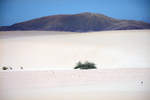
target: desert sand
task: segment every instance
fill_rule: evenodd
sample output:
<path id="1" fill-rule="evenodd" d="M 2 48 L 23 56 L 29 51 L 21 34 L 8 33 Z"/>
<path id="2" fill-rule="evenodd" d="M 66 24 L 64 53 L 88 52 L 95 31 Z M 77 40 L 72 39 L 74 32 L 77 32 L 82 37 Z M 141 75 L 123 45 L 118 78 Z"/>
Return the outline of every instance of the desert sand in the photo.
<path id="1" fill-rule="evenodd" d="M 8 70 L 6 71 L 0 70 L 0 100 L 150 100 L 150 79 L 150 46 L 150 30 L 128 30 L 124 31 L 109 31 L 95 32 L 81 33 L 63 32 L 41 31 L 16 31 L 0 32 L 0 66 L 8 66 L 13 67 L 13 70 Z M 78 61 L 90 61 L 95 63 L 98 68 L 97 70 L 74 70 L 73 68 Z M 22 70 L 18 69 L 21 67 L 25 68 Z"/>
<path id="2" fill-rule="evenodd" d="M 42 31 L 12 31 L 0 32 L 0 66 L 9 66 L 13 67 L 17 69 L 21 66 L 25 69 L 48 69 L 52 68 L 52 69 L 56 68 L 61 69 L 72 69 L 78 61 L 87 61 L 94 62 L 97 66 L 99 68 L 150 68 L 150 52 L 149 54 L 150 49 L 149 44 L 150 46 L 150 30 L 124 30 L 120 31 L 106 31 L 96 32 L 80 33 L 64 32 Z"/>
<path id="3" fill-rule="evenodd" d="M 150 69 L 135 68 L 133 68 L 128 69 L 111 69 L 91 70 L 87 70 L 83 71 L 79 70 L 58 70 L 36 71 L 1 71 L 0 74 L 0 100 L 149 100 L 150 98 L 150 85 L 149 87 L 150 81 Z"/>

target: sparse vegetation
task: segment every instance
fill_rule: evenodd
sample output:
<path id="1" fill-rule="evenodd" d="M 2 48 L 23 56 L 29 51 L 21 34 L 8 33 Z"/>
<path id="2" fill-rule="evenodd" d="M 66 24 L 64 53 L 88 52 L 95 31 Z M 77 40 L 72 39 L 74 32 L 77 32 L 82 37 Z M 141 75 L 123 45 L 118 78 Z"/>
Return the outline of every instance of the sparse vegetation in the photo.
<path id="1" fill-rule="evenodd" d="M 6 66 L 2 67 L 2 70 L 8 70 L 8 67 L 4 67 Z"/>
<path id="2" fill-rule="evenodd" d="M 80 60 L 74 68 L 75 69 L 96 69 L 96 67 L 94 63 L 86 61 L 85 63 L 81 63 Z"/>
<path id="3" fill-rule="evenodd" d="M 15 68 L 7 66 L 3 66 L 1 67 L 0 65 L 0 70 L 15 70 Z M 19 68 L 22 70 L 25 68 L 21 67 Z"/>

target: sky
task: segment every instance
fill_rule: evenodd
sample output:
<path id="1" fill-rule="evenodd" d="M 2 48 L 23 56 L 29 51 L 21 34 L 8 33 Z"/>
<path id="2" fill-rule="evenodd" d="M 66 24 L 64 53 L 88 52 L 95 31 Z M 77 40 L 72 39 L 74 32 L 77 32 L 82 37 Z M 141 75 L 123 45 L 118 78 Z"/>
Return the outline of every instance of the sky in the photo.
<path id="1" fill-rule="evenodd" d="M 99 13 L 104 14 L 111 17 L 121 19 L 137 20 L 144 21 L 150 23 L 150 0 L 0 0 L 0 26 L 5 26 L 10 25 L 21 22 L 45 16 L 53 15 L 58 14 L 74 14 L 78 13 L 87 12 Z"/>

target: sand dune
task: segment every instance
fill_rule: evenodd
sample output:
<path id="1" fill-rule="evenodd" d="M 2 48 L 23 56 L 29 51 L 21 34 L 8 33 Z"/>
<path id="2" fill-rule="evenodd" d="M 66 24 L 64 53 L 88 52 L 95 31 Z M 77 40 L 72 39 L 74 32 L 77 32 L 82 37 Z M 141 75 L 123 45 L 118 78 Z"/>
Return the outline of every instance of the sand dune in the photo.
<path id="1" fill-rule="evenodd" d="M 127 30 L 125 31 L 104 31 L 100 32 L 78 33 L 67 32 L 33 31 L 18 31 L 0 32 L 0 65 L 2 66 L 6 65 L 7 66 L 12 66 L 16 68 L 22 66 L 26 69 L 38 69 L 43 68 L 41 69 L 58 68 L 73 68 L 78 61 L 85 61 L 87 60 L 96 63 L 97 67 L 102 68 L 125 68 L 129 67 L 129 68 L 133 67 L 137 68 L 150 67 L 150 52 L 149 54 L 150 49 L 149 44 L 150 46 L 150 30 Z"/>
<path id="2" fill-rule="evenodd" d="M 149 85 L 150 83 L 150 69 L 145 69 L 139 68 L 141 69 L 109 69 L 81 71 L 82 70 L 59 70 L 37 71 L 14 71 L 10 72 L 8 71 L 4 71 L 0 72 L 0 100 L 149 100 L 150 96 L 149 97 L 150 89 Z"/>

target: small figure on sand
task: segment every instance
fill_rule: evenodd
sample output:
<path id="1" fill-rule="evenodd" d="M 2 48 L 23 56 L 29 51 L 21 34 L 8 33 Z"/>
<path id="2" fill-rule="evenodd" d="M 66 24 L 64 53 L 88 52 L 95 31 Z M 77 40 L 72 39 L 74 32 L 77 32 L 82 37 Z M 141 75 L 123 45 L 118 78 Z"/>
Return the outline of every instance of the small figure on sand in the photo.
<path id="1" fill-rule="evenodd" d="M 14 68 L 10 67 L 8 68 L 11 70 Z"/>
<path id="2" fill-rule="evenodd" d="M 143 85 L 143 81 L 139 82 Z"/>
<path id="3" fill-rule="evenodd" d="M 23 70 L 23 67 L 20 67 L 21 70 Z"/>

